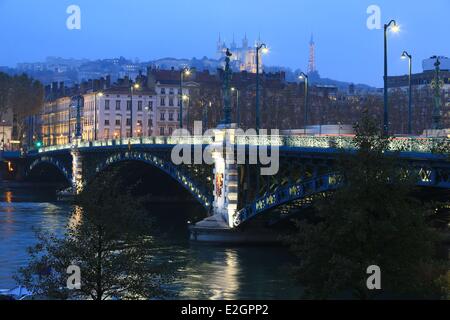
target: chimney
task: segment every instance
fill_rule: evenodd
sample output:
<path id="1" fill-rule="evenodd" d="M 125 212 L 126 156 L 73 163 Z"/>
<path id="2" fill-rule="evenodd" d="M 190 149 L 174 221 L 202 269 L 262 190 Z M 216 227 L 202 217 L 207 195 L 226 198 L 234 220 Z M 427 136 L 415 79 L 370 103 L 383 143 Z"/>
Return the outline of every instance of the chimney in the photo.
<path id="1" fill-rule="evenodd" d="M 105 82 L 106 88 L 110 88 L 111 86 L 111 77 L 112 76 L 108 75 L 106 77 L 106 84 Z"/>
<path id="2" fill-rule="evenodd" d="M 93 80 L 93 92 L 95 92 L 99 90 L 100 88 L 100 81 L 98 79 L 94 79 L 96 80 Z"/>
<path id="3" fill-rule="evenodd" d="M 124 77 L 123 82 L 125 86 L 130 86 L 130 80 L 128 76 L 128 75 Z"/>
<path id="4" fill-rule="evenodd" d="M 57 97 L 58 99 L 58 82 L 52 82 L 52 97 L 56 99 Z"/>
<path id="5" fill-rule="evenodd" d="M 48 97 L 50 96 L 51 92 L 51 85 L 46 85 L 45 88 L 45 97 L 49 98 Z"/>
<path id="6" fill-rule="evenodd" d="M 87 87 L 87 83 L 88 82 L 84 81 L 80 84 L 80 89 L 79 87 L 80 94 L 86 93 L 85 92 L 85 91 Z"/>
<path id="7" fill-rule="evenodd" d="M 101 77 L 99 81 L 99 90 L 104 90 L 105 88 L 105 78 L 103 77 Z"/>
<path id="8" fill-rule="evenodd" d="M 65 86 L 63 81 L 59 83 L 59 92 L 60 96 L 64 97 L 65 95 Z"/>
<path id="9" fill-rule="evenodd" d="M 147 69 L 147 87 L 154 90 L 156 85 L 156 80 L 151 66 L 148 66 Z"/>

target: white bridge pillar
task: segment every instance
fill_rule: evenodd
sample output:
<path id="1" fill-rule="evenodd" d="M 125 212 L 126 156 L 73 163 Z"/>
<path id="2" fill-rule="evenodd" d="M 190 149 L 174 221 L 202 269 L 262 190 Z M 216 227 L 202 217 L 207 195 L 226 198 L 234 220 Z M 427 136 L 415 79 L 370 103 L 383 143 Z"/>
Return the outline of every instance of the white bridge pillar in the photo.
<path id="1" fill-rule="evenodd" d="M 235 135 L 237 126 L 234 124 L 229 125 L 219 126 L 215 131 L 215 139 L 214 148 L 212 154 L 215 166 L 214 171 L 214 215 L 219 216 L 226 222 L 229 228 L 233 228 L 234 226 L 233 220 L 238 208 L 238 199 L 239 187 L 238 170 L 236 158 L 234 150 L 235 142 Z"/>
<path id="2" fill-rule="evenodd" d="M 79 147 L 74 146 L 71 150 L 72 162 L 72 187 L 74 194 L 80 194 L 83 190 L 84 185 L 83 174 L 83 157 L 81 153 L 78 148 Z"/>

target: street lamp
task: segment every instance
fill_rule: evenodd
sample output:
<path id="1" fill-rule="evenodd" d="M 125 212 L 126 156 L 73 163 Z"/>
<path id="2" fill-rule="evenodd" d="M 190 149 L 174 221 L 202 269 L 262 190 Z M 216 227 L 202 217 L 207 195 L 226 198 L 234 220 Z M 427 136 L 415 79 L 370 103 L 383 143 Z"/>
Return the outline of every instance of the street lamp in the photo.
<path id="1" fill-rule="evenodd" d="M 237 88 L 233 87 L 231 89 L 232 92 L 236 92 L 236 121 L 239 128 L 240 126 L 240 109 L 239 98 L 240 92 Z"/>
<path id="2" fill-rule="evenodd" d="M 98 140 L 97 139 L 98 123 L 97 109 L 98 111 L 97 104 L 97 96 L 102 97 L 103 95 L 102 91 L 94 94 L 94 141 Z"/>
<path id="3" fill-rule="evenodd" d="M 179 99 L 179 108 L 180 106 L 179 113 L 180 129 L 184 128 L 183 127 L 183 101 L 184 97 L 183 92 L 183 82 L 185 77 L 189 77 L 191 74 L 191 70 L 188 68 L 182 68 L 180 72 L 180 80 Z"/>
<path id="4" fill-rule="evenodd" d="M 187 111 L 186 126 L 189 131 L 190 113 L 190 96 L 185 94 L 183 94 L 181 99 L 181 103 L 182 105 L 184 101 L 187 101 L 187 107 L 186 105 Z M 180 119 L 182 119 L 182 107 L 180 110 Z M 180 124 L 182 124 L 181 122 Z"/>
<path id="5" fill-rule="evenodd" d="M 256 46 L 256 106 L 256 128 L 257 132 L 259 132 L 260 126 L 260 119 L 259 98 L 259 66 L 260 60 L 259 62 L 260 56 L 259 58 L 260 52 L 259 54 L 260 50 L 263 54 L 268 54 L 268 49 L 266 45 L 267 44 L 262 43 L 262 44 Z"/>
<path id="6" fill-rule="evenodd" d="M 304 81 L 304 86 L 305 90 L 304 95 L 304 126 L 305 136 L 308 123 L 308 112 L 309 84 L 309 76 L 303 72 L 300 73 L 299 79 Z"/>
<path id="7" fill-rule="evenodd" d="M 2 120 L 2 150 L 4 153 L 5 149 L 5 125 L 6 121 L 4 120 Z"/>
<path id="8" fill-rule="evenodd" d="M 404 59 L 408 59 L 409 63 L 409 91 L 408 110 L 408 134 L 411 135 L 412 133 L 412 55 L 411 55 L 406 51 L 405 50 L 402 54 L 401 58 Z"/>
<path id="9" fill-rule="evenodd" d="M 202 109 L 203 107 L 202 114 L 202 124 L 204 132 L 206 132 L 208 129 L 208 107 L 211 108 L 212 104 L 212 102 L 211 101 L 207 102 L 207 101 L 202 99 Z"/>
<path id="10" fill-rule="evenodd" d="M 384 135 L 388 137 L 389 131 L 388 98 L 388 50 L 387 35 L 389 30 L 397 34 L 400 30 L 399 26 L 395 20 L 391 20 L 389 23 L 384 25 L 384 112 L 383 131 Z"/>
<path id="11" fill-rule="evenodd" d="M 150 119 L 152 119 L 151 112 L 153 111 L 151 107 L 150 109 L 150 106 L 146 106 L 145 109 L 147 112 L 147 136 L 151 137 L 150 136 L 152 135 L 151 130 L 152 126 L 152 122 L 150 122 Z"/>
<path id="12" fill-rule="evenodd" d="M 130 101 L 130 133 L 132 139 L 133 137 L 133 95 L 135 90 L 139 90 L 140 89 L 140 85 L 137 83 L 130 87 L 131 100 Z"/>

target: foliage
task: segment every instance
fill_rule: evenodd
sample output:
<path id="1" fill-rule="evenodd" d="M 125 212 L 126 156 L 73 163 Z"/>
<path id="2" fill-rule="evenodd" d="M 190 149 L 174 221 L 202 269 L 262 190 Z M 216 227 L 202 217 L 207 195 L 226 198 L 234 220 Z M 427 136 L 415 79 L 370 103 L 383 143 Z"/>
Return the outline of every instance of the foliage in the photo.
<path id="1" fill-rule="evenodd" d="M 121 182 L 113 172 L 98 178 L 86 188 L 77 200 L 75 219 L 69 226 L 64 238 L 60 239 L 52 235 L 38 234 L 38 245 L 30 249 L 30 262 L 28 266 L 21 269 L 16 279 L 37 294 L 62 299 L 90 298 L 95 300 L 116 299 L 147 299 L 166 296 L 168 294 L 163 288 L 174 279 L 174 266 L 161 260 L 155 239 L 148 235 L 153 226 L 143 209 L 141 199 L 137 199 L 129 191 L 118 193 Z M 75 265 L 81 268 L 81 290 L 65 290 L 68 276 L 66 270 L 69 265 Z"/>
<path id="2" fill-rule="evenodd" d="M 25 118 L 32 115 L 38 114 L 44 98 L 44 90 L 43 86 L 40 82 L 33 79 L 24 74 L 14 76 L 10 76 L 4 73 L 0 73 L 0 116 L 2 116 L 9 110 L 11 110 L 13 114 L 16 130 L 16 138 L 20 139 L 24 136 L 25 130 Z"/>
<path id="3" fill-rule="evenodd" d="M 294 269 L 294 274 L 303 285 L 308 296 L 312 298 L 323 298 L 338 297 L 351 291 L 353 297 L 363 299 L 372 298 L 383 294 L 425 298 L 443 297 L 446 286 L 442 278 L 448 269 L 448 265 L 436 258 L 436 248 L 440 240 L 438 233 L 427 224 L 427 219 L 433 212 L 432 208 L 426 206 L 411 195 L 414 190 L 414 178 L 411 172 L 399 166 L 397 155 L 386 155 L 384 151 L 390 140 L 383 136 L 373 120 L 367 116 L 355 127 L 356 131 L 355 142 L 360 149 L 354 154 L 343 154 L 338 166 L 345 182 L 344 186 L 329 197 L 325 198 L 315 205 L 318 223 L 297 222 L 298 230 L 288 240 L 294 252 L 299 258 L 299 263 Z M 369 275 L 365 272 L 370 265 L 378 265 L 381 269 L 382 291 L 371 291 L 367 289 L 366 282 Z"/>

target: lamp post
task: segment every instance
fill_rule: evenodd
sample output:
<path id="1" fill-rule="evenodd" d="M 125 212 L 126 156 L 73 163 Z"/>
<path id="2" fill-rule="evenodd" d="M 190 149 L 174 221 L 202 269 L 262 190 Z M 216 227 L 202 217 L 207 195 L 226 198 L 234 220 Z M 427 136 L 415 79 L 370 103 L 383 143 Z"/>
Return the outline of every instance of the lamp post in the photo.
<path id="1" fill-rule="evenodd" d="M 7 121 L 3 120 L 2 121 L 2 150 L 4 153 L 5 149 L 5 122 Z"/>
<path id="2" fill-rule="evenodd" d="M 186 109 L 187 109 L 186 126 L 187 130 L 189 130 L 190 114 L 190 99 L 189 95 L 183 95 L 181 101 L 182 105 L 184 101 L 187 101 L 187 104 Z M 182 113 L 180 113 L 181 117 L 182 119 Z M 179 111 L 182 112 L 182 111 L 183 110 Z"/>
<path id="3" fill-rule="evenodd" d="M 76 96 L 76 121 L 76 131 L 75 135 L 78 142 L 79 141 L 82 139 L 82 133 L 81 112 L 82 112 L 81 108 L 84 107 L 84 97 L 80 95 L 78 96 Z M 51 139 L 54 140 L 54 139 L 55 138 Z"/>
<path id="4" fill-rule="evenodd" d="M 94 94 L 94 141 L 98 140 L 97 139 L 98 125 L 98 121 L 97 110 L 98 112 L 97 103 L 97 96 L 102 97 L 103 95 L 102 91 Z"/>
<path id="5" fill-rule="evenodd" d="M 405 50 L 402 54 L 402 59 L 408 59 L 409 63 L 409 78 L 408 83 L 409 81 L 409 87 L 408 91 L 409 95 L 408 102 L 408 135 L 412 135 L 412 55 L 411 55 L 406 51 Z"/>
<path id="6" fill-rule="evenodd" d="M 130 135 L 132 139 L 134 135 L 133 134 L 133 97 L 134 91 L 139 89 L 140 87 L 141 86 L 137 83 L 131 86 L 130 87 L 131 100 L 130 101 Z"/>
<path id="7" fill-rule="evenodd" d="M 399 32 L 399 27 L 395 20 L 391 20 L 389 23 L 384 25 L 384 107 L 383 128 L 383 132 L 386 137 L 389 133 L 389 116 L 388 111 L 389 113 L 388 104 L 388 51 L 387 34 L 390 29 L 395 33 Z"/>
<path id="8" fill-rule="evenodd" d="M 71 144 L 71 105 L 69 102 L 68 115 L 68 144 Z"/>
<path id="9" fill-rule="evenodd" d="M 259 68 L 260 60 L 259 62 L 260 49 L 263 54 L 268 53 L 268 49 L 266 45 L 267 44 L 262 43 L 262 44 L 256 46 L 256 102 L 255 106 L 256 110 L 256 131 L 259 132 L 260 126 L 260 117 L 259 98 Z"/>
<path id="10" fill-rule="evenodd" d="M 305 89 L 304 96 L 304 126 L 305 136 L 308 123 L 308 111 L 309 91 L 309 76 L 303 72 L 300 73 L 299 79 L 304 81 L 304 91 Z"/>
<path id="11" fill-rule="evenodd" d="M 436 61 L 434 65 L 435 67 L 435 77 L 431 84 L 434 91 L 434 106 L 432 116 L 432 130 L 439 130 L 443 129 L 441 103 L 442 105 L 441 96 L 441 90 L 445 83 L 441 80 L 440 73 L 440 64 L 441 66 L 440 58 L 436 56 Z"/>
<path id="12" fill-rule="evenodd" d="M 147 107 L 145 107 L 146 112 L 147 110 L 147 135 L 148 137 L 152 136 L 151 129 L 151 125 L 149 120 L 151 119 L 151 114 L 150 114 L 152 110 L 148 105 Z"/>
<path id="13" fill-rule="evenodd" d="M 208 107 L 211 108 L 212 104 L 212 103 L 210 100 L 207 104 L 204 100 L 203 102 L 203 125 L 204 131 L 207 131 L 208 129 Z"/>
<path id="14" fill-rule="evenodd" d="M 180 72 L 180 79 L 179 98 L 179 107 L 180 107 L 179 111 L 179 115 L 180 129 L 184 128 L 183 127 L 183 97 L 184 99 L 183 92 L 183 85 L 184 77 L 186 76 L 190 76 L 191 72 L 189 68 L 182 68 Z"/>
<path id="15" fill-rule="evenodd" d="M 238 126 L 239 128 L 240 126 L 240 109 L 239 98 L 240 92 L 237 88 L 233 87 L 232 86 L 231 91 L 236 93 L 236 122 Z"/>

